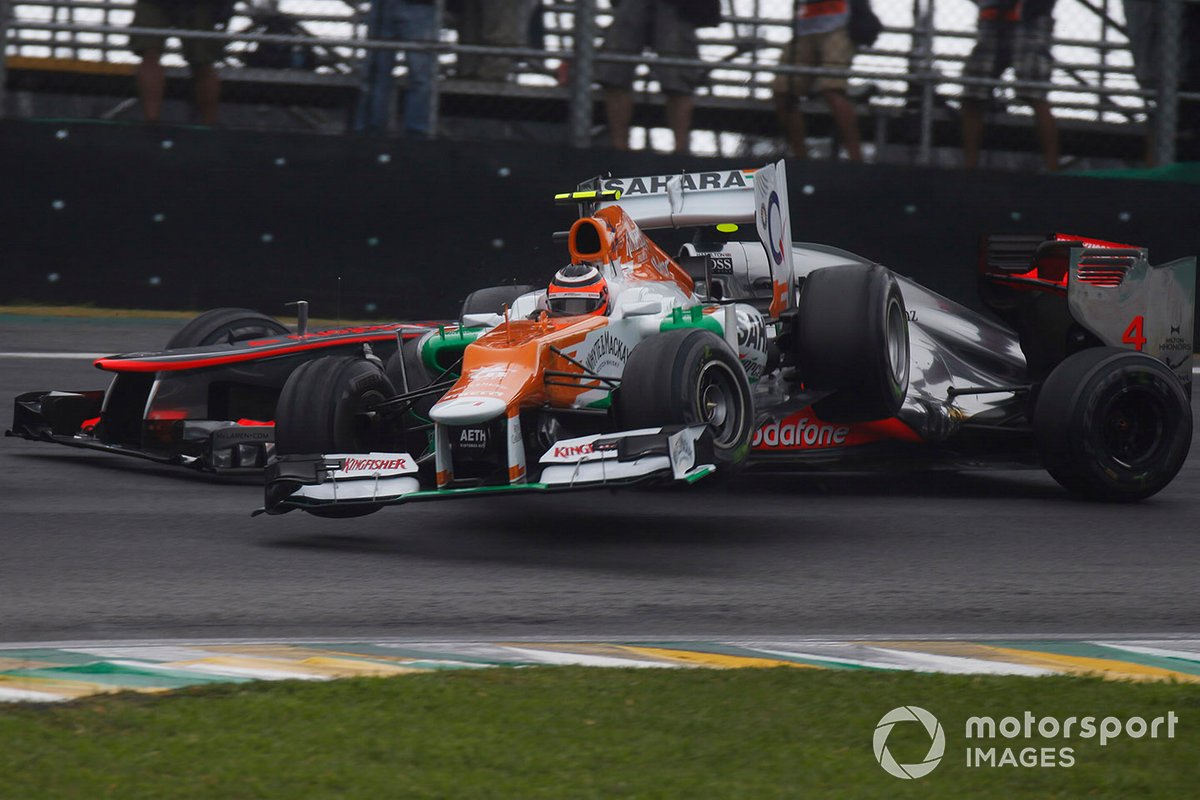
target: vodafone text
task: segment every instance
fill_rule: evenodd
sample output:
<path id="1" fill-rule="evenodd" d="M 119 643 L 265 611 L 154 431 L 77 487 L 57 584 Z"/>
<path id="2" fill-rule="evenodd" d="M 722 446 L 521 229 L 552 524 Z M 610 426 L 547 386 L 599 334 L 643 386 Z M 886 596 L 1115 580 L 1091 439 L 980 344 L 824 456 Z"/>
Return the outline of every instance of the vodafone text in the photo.
<path id="1" fill-rule="evenodd" d="M 752 442 L 753 447 L 805 447 L 814 448 L 844 445 L 850 432 L 849 426 L 834 425 L 818 422 L 812 422 L 806 417 L 793 421 L 789 420 L 767 423 L 756 430 Z"/>

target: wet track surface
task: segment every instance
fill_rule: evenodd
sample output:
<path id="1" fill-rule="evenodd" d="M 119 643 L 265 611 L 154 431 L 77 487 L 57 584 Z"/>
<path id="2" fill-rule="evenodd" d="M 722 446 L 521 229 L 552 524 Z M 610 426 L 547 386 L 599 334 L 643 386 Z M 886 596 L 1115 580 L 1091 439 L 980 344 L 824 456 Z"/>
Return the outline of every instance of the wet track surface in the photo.
<path id="1" fill-rule="evenodd" d="M 1200 445 L 1171 487 L 1140 506 L 1107 506 L 1071 500 L 1041 471 L 892 476 L 817 475 L 751 478 L 728 490 L 705 487 L 667 494 L 636 492 L 486 499 L 393 508 L 355 520 L 322 520 L 298 513 L 251 519 L 262 495 L 257 479 L 218 479 L 136 460 L 7 438 L 0 441 L 0 642 L 153 637 L 346 637 L 350 636 L 652 638 L 905 634 L 1195 633 L 1200 630 Z M 180 322 L 74 322 L 0 317 L 0 352 L 116 352 L 160 347 Z M 0 387 L 5 427 L 11 420 L 11 397 L 26 390 L 103 388 L 107 379 L 83 360 L 0 357 Z"/>

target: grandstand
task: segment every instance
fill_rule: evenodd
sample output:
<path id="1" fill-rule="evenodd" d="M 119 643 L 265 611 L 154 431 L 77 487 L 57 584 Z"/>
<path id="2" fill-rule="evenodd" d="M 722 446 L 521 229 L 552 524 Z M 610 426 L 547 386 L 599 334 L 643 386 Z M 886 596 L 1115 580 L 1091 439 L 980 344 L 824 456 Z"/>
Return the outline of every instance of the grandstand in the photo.
<path id="1" fill-rule="evenodd" d="M 230 41 L 222 66 L 224 125 L 236 128 L 343 132 L 360 88 L 363 58 L 372 48 L 406 50 L 405 43 L 367 40 L 366 4 L 331 0 L 281 0 L 277 2 L 239 2 L 228 31 L 182 35 L 223 37 Z M 498 84 L 456 78 L 456 65 L 462 52 L 495 52 L 461 44 L 444 0 L 438 0 L 441 36 L 433 46 L 440 60 L 435 98 L 437 136 L 455 138 L 497 138 L 590 145 L 606 141 L 600 92 L 571 71 L 586 65 L 611 18 L 610 0 L 543 0 L 528 47 L 516 50 L 517 68 L 511 81 Z M 849 74 L 869 159 L 879 163 L 953 165 L 960 163 L 958 101 L 963 86 L 962 67 L 973 40 L 976 8 L 969 0 L 872 0 L 885 29 L 873 47 L 861 50 Z M 134 0 L 0 0 L 5 59 L 0 112 L 16 118 L 69 117 L 137 121 L 132 79 L 137 57 L 127 49 Z M 1058 0 L 1050 99 L 1060 122 L 1064 156 L 1080 168 L 1121 166 L 1139 161 L 1150 124 L 1174 130 L 1170 114 L 1147 115 L 1158 93 L 1140 89 L 1134 78 L 1121 0 Z M 770 83 L 777 72 L 804 70 L 779 66 L 780 51 L 790 37 L 791 0 L 722 0 L 724 23 L 702 31 L 701 55 L 709 80 L 699 92 L 691 146 L 695 154 L 758 158 L 779 153 L 783 146 L 771 101 Z M 985 166 L 1029 170 L 1039 163 L 1027 109 L 1013 99 L 1011 82 L 1001 79 L 991 112 Z M 644 68 L 636 86 L 634 148 L 666 149 L 671 137 L 663 127 L 661 95 Z M 185 67 L 174 39 L 167 57 L 171 120 L 187 122 Z M 825 105 L 810 103 L 810 152 L 820 158 L 835 150 Z M 1160 160 L 1173 161 L 1174 136 L 1160 136 Z M 1176 14 L 1189 0 L 1163 0 Z M 1160 107 L 1174 107 L 1170 81 Z M 403 90 L 405 67 L 402 57 L 395 68 Z M 1200 102 L 1200 95 L 1183 92 L 1182 102 Z"/>

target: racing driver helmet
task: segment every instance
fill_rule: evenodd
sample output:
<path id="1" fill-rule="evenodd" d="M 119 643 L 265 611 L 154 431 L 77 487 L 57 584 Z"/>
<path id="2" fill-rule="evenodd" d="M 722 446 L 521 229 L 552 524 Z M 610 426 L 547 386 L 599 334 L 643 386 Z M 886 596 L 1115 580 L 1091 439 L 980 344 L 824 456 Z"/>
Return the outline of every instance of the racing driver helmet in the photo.
<path id="1" fill-rule="evenodd" d="M 547 293 L 547 302 L 552 316 L 602 315 L 607 313 L 609 308 L 609 293 L 607 283 L 596 267 L 589 264 L 571 264 L 559 270 L 555 275 L 549 286 Z"/>

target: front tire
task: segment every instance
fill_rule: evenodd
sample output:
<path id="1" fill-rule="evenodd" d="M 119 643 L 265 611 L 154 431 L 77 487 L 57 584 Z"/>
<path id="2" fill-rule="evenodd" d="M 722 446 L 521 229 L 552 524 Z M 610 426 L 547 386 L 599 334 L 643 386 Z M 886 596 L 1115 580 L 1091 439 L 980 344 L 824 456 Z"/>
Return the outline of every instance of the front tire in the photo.
<path id="1" fill-rule="evenodd" d="M 754 415 L 749 383 L 737 357 L 723 340 L 707 330 L 694 328 L 674 330 L 652 336 L 638 344 L 629 355 L 615 399 L 617 422 L 624 429 L 648 428 L 676 424 L 709 424 L 713 439 L 713 455 L 717 466 L 726 470 L 738 467 L 748 456 L 754 428 Z"/>
<path id="2" fill-rule="evenodd" d="M 1046 469 L 1062 486 L 1072 492 L 1094 500 L 1129 502 L 1148 498 L 1169 484 L 1183 465 L 1189 451 L 1193 427 L 1189 398 L 1175 375 L 1158 360 L 1144 354 L 1113 347 L 1095 347 L 1074 354 L 1058 365 L 1040 388 L 1034 412 L 1035 433 Z"/>
<path id="3" fill-rule="evenodd" d="M 893 417 L 899 411 L 907 393 L 910 369 L 908 319 L 900 287 L 890 271 L 880 266 L 862 264 L 817 269 L 807 276 L 798 301 L 795 343 L 797 366 L 807 389 L 832 390 L 832 394 L 813 404 L 813 410 L 821 420 L 834 423 L 856 423 Z"/>
<path id="4" fill-rule="evenodd" d="M 276 452 L 281 455 L 300 454 L 362 453 L 391 448 L 394 437 L 381 420 L 371 415 L 369 407 L 396 394 L 390 380 L 376 364 L 354 356 L 328 356 L 303 364 L 290 375 L 282 390 L 277 408 L 275 430 Z M 355 504 L 305 509 L 317 516 L 343 518 L 369 514 L 380 509 L 380 505 Z"/>
<path id="5" fill-rule="evenodd" d="M 217 308 L 205 312 L 197 316 L 176 332 L 166 344 L 166 349 L 192 348 L 220 344 L 232 344 L 243 341 L 272 338 L 290 333 L 289 329 L 275 318 L 257 311 L 241 308 Z"/>

